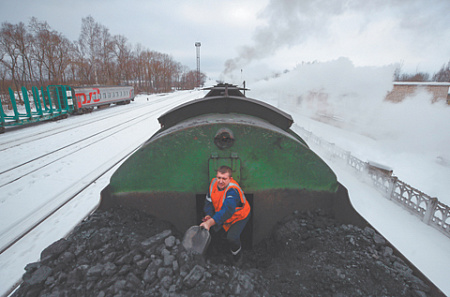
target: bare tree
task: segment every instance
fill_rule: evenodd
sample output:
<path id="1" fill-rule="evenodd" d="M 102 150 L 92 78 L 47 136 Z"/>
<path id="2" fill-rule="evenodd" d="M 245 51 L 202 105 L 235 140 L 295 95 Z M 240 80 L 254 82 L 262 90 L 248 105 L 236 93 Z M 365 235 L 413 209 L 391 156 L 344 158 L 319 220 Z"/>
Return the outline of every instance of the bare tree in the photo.
<path id="1" fill-rule="evenodd" d="M 38 72 L 36 76 L 40 79 L 42 86 L 44 83 L 44 79 L 48 83 L 58 84 L 66 82 L 66 72 L 69 66 L 73 52 L 73 46 L 70 41 L 59 33 L 51 29 L 49 25 L 45 22 L 39 22 L 36 18 L 32 18 L 30 24 L 30 28 L 34 34 L 34 43 L 32 55 L 36 70 Z"/>
<path id="2" fill-rule="evenodd" d="M 119 84 L 123 82 L 128 82 L 131 77 L 130 64 L 132 55 L 130 46 L 128 45 L 126 37 L 119 35 L 114 36 L 115 46 L 115 55 L 117 62 L 115 83 Z"/>
<path id="3" fill-rule="evenodd" d="M 24 23 L 20 22 L 19 24 L 14 26 L 14 31 L 13 42 L 15 43 L 15 47 L 19 50 L 20 64 L 19 62 L 20 68 L 20 74 L 22 82 L 25 84 L 36 81 L 33 73 L 33 67 L 31 57 L 33 43 L 33 39 L 32 35 L 28 32 Z"/>
<path id="4" fill-rule="evenodd" d="M 146 86 L 144 86 L 145 78 L 144 73 L 145 75 L 145 61 L 144 52 L 141 44 L 137 44 L 134 51 L 133 55 L 134 59 L 132 61 L 132 72 L 134 76 L 135 85 L 137 85 L 138 90 L 142 90 L 146 89 Z M 145 91 L 148 92 L 148 90 Z"/>
<path id="5" fill-rule="evenodd" d="M 182 76 L 182 84 L 181 84 L 183 89 L 195 89 L 193 88 L 197 87 L 197 71 L 191 70 L 189 71 L 185 71 Z M 201 74 L 201 79 L 202 85 L 203 85 L 205 77 L 204 74 Z"/>
<path id="6" fill-rule="evenodd" d="M 29 41 L 30 37 L 26 32 L 25 24 L 21 23 L 14 25 L 6 22 L 2 24 L 0 32 L 0 50 L 2 54 L 2 65 L 7 69 L 16 88 L 19 89 L 21 84 L 22 85 L 27 83 L 31 77 L 29 70 L 31 66 L 29 62 L 29 58 L 27 55 L 29 51 Z"/>
<path id="7" fill-rule="evenodd" d="M 100 25 L 101 34 L 100 37 L 99 60 L 99 73 L 98 82 L 101 84 L 112 84 L 113 82 L 114 70 L 115 64 L 114 60 L 115 42 L 108 30 L 105 26 Z"/>
<path id="8" fill-rule="evenodd" d="M 151 93 L 156 92 L 156 76 L 158 65 L 159 64 L 158 59 L 159 53 L 152 51 L 142 51 L 140 61 L 143 73 L 143 81 L 142 83 L 146 92 Z"/>
<path id="9" fill-rule="evenodd" d="M 92 16 L 87 17 L 82 19 L 82 24 L 80 36 L 77 43 L 77 59 L 78 72 L 81 77 L 81 83 L 91 84 L 98 83 L 97 71 L 98 69 L 98 58 L 101 46 L 101 42 L 100 38 L 101 34 L 101 26 L 96 22 Z"/>
<path id="10" fill-rule="evenodd" d="M 433 81 L 442 82 L 450 82 L 450 61 L 446 64 L 448 65 L 443 65 L 441 69 L 436 73 L 433 76 Z"/>
<path id="11" fill-rule="evenodd" d="M 414 73 L 416 74 L 401 73 L 401 69 L 399 68 L 397 68 L 394 73 L 394 79 L 395 81 L 412 82 L 424 82 L 429 81 L 429 78 L 431 76 L 427 73 L 421 72 Z"/>

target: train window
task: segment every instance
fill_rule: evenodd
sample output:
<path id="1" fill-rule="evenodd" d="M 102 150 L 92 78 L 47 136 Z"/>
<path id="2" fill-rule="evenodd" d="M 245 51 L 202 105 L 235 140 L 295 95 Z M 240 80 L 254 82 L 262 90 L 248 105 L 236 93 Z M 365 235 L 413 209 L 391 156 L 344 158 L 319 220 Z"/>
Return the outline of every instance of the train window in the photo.
<path id="1" fill-rule="evenodd" d="M 106 93 L 103 93 L 103 99 L 106 99 Z"/>
<path id="2" fill-rule="evenodd" d="M 108 98 L 111 98 L 111 93 L 108 93 Z"/>

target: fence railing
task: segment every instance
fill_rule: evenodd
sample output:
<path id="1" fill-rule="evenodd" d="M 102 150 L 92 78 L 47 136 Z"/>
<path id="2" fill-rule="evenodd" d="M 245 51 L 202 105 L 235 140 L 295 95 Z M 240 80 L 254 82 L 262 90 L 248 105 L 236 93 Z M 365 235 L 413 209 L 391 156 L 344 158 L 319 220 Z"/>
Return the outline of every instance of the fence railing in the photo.
<path id="1" fill-rule="evenodd" d="M 392 175 L 392 171 L 386 168 L 374 166 L 370 162 L 365 162 L 351 155 L 351 153 L 317 136 L 296 124 L 297 131 L 308 143 L 317 145 L 333 158 L 338 158 L 360 173 L 367 173 L 374 185 L 376 189 L 389 199 L 395 202 L 413 214 L 417 216 L 425 223 L 435 228 L 450 238 L 450 207 L 438 201 L 438 199 L 430 196 L 407 184 Z"/>

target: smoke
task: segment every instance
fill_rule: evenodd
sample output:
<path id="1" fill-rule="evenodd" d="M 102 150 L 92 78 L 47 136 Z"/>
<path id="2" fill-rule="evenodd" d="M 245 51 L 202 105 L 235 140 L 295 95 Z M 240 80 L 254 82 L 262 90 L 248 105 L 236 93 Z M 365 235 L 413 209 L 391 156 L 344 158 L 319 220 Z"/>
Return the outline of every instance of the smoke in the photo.
<path id="1" fill-rule="evenodd" d="M 444 0 L 433 0 L 429 1 L 417 0 L 396 0 L 390 1 L 378 0 L 370 1 L 348 0 L 337 0 L 333 1 L 325 0 L 270 0 L 269 4 L 257 17 L 265 21 L 265 25 L 258 27 L 254 33 L 252 43 L 239 48 L 237 57 L 230 59 L 225 62 L 224 76 L 229 76 L 233 71 L 238 70 L 251 63 L 272 56 L 281 50 L 304 44 L 312 40 L 318 40 L 326 46 L 327 42 L 335 37 L 336 33 L 354 31 L 361 37 L 370 32 L 371 24 L 377 24 L 383 20 L 393 26 L 396 36 L 401 36 L 403 42 L 411 43 L 411 50 L 418 53 L 420 47 L 429 47 L 432 40 L 437 37 L 436 32 L 440 32 L 442 38 L 449 35 L 448 16 L 444 15 L 450 10 L 450 1 Z M 330 48 L 330 56 L 334 53 Z M 387 35 L 393 32 L 383 32 Z M 394 42 L 400 42 L 394 38 Z M 365 53 L 368 55 L 377 53 Z"/>
<path id="2" fill-rule="evenodd" d="M 254 44 L 250 46 L 243 46 L 238 50 L 239 54 L 236 58 L 230 59 L 225 62 L 225 67 L 224 74 L 227 74 L 253 61 L 267 57 L 275 53 L 282 47 L 295 45 L 300 43 L 306 39 L 309 35 L 319 33 L 326 27 L 327 21 L 327 15 L 338 13 L 341 8 L 335 4 L 325 5 L 325 10 L 321 11 L 319 3 L 325 1 L 308 1 L 272 0 L 260 15 L 260 18 L 267 20 L 267 26 L 257 28 L 254 34 L 253 41 Z"/>

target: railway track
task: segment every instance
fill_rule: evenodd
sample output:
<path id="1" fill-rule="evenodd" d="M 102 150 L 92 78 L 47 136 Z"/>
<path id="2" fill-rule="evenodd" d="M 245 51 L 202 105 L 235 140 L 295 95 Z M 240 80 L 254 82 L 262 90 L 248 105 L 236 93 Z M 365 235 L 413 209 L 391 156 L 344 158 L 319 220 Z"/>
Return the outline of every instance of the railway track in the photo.
<path id="1" fill-rule="evenodd" d="M 150 117 L 166 108 L 162 105 L 172 97 L 169 95 L 163 98 L 159 98 L 142 107 L 142 105 L 134 106 L 124 111 L 115 109 L 113 114 L 103 115 L 85 120 L 77 121 L 77 127 L 74 127 L 72 123 L 66 124 L 64 121 L 64 126 L 56 129 L 52 129 L 41 133 L 30 133 L 26 138 L 22 135 L 14 139 L 10 139 L 6 142 L 0 143 L 0 152 L 6 155 L 9 151 L 21 146 L 20 150 L 15 151 L 20 152 L 24 153 L 19 164 L 14 160 L 10 159 L 4 159 L 0 160 L 0 175 L 5 180 L 0 183 L 0 187 L 10 182 L 13 178 L 6 178 L 5 174 L 24 166 L 30 166 L 30 164 L 49 156 L 59 151 L 67 151 L 67 149 L 75 147 L 76 144 L 81 143 L 99 135 L 109 130 L 117 129 L 117 127 L 125 125 L 129 122 Z M 48 147 L 48 142 L 52 142 L 60 134 L 69 131 L 73 135 L 69 143 L 57 143 L 51 151 Z M 117 125 L 111 126 L 103 122 L 110 121 L 112 117 L 116 117 Z M 172 106 L 183 101 L 185 97 L 181 96 L 182 98 L 169 105 Z M 160 105 L 156 109 L 154 105 Z"/>
<path id="2" fill-rule="evenodd" d="M 151 106 L 147 106 L 139 110 L 139 114 L 132 114 L 132 112 L 136 113 L 135 109 L 126 112 L 130 118 L 125 122 L 119 120 L 117 124 L 103 128 L 100 130 L 92 130 L 86 136 L 82 133 L 80 134 L 81 138 L 77 139 L 70 143 L 50 151 L 41 153 L 37 156 L 6 169 L 4 168 L 0 173 L 0 189 L 4 186 L 16 181 L 53 163 L 59 161 L 65 157 L 70 155 L 81 149 L 85 149 L 94 144 L 94 142 L 101 141 L 106 138 L 113 136 L 123 130 L 149 118 L 153 117 L 166 107 L 159 107 L 155 110 L 151 104 Z M 57 134 L 52 134 L 46 137 L 52 136 Z M 97 122 L 99 121 L 91 121 L 91 123 Z M 120 117 L 124 116 L 120 113 Z M 105 118 L 109 119 L 113 116 Z M 16 170 L 20 168 L 20 172 Z M 16 145 L 10 148 L 16 147 Z"/>
<path id="3" fill-rule="evenodd" d="M 12 196 L 10 188 L 17 188 L 12 184 L 21 181 L 27 184 L 33 183 L 42 176 L 48 174 L 48 171 L 56 171 L 60 170 L 61 164 L 65 162 L 69 165 L 77 160 L 85 160 L 89 155 L 88 150 L 96 151 L 95 147 L 101 147 L 110 145 L 114 145 L 115 140 L 119 139 L 128 133 L 133 133 L 133 128 L 138 124 L 158 116 L 162 111 L 179 104 L 186 99 L 179 98 L 173 102 L 167 103 L 163 106 L 155 108 L 151 105 L 139 110 L 138 114 L 131 117 L 127 115 L 127 122 L 122 122 L 125 119 L 117 120 L 118 123 L 113 126 L 103 128 L 63 146 L 37 156 L 32 159 L 5 170 L 0 173 L 0 190 L 8 196 Z M 66 191 L 61 192 L 56 192 L 54 196 L 35 203 L 29 207 L 28 213 L 24 213 L 23 217 L 19 217 L 5 224 L 0 229 L 0 251 L 3 252 L 7 246 L 28 232 L 36 222 L 42 221 L 47 215 L 44 210 L 51 212 L 72 198 L 74 190 L 69 191 L 70 195 L 62 194 Z M 90 180 L 103 174 L 103 169 L 100 173 L 96 168 L 90 176 L 94 176 L 86 181 L 84 177 L 74 179 L 70 188 L 74 187 L 76 192 L 80 186 L 90 182 Z M 120 156 L 124 155 L 124 151 L 120 151 L 117 155 L 113 156 L 111 160 L 116 160 Z M 125 151 L 129 151 L 129 147 L 125 147 Z M 24 151 L 31 151 L 28 147 Z"/>
<path id="4" fill-rule="evenodd" d="M 34 211 L 41 213 L 40 217 L 32 216 L 34 215 L 28 216 L 23 220 L 21 221 L 21 225 L 28 222 L 27 227 L 19 231 L 18 228 L 11 228 L 6 232 L 1 234 L 0 237 L 2 244 L 0 248 L 0 255 L 4 252 L 18 241 L 28 234 L 50 217 L 73 200 L 81 193 L 101 178 L 118 165 L 138 148 L 138 147 L 130 152 L 126 152 L 123 158 L 121 153 L 117 154 L 118 159 L 113 158 L 102 166 L 93 171 L 89 175 L 84 177 L 73 186 L 60 193 L 60 197 L 64 197 L 53 203 L 43 205 Z M 78 184 L 82 185 L 81 188 L 76 187 Z M 6 241 L 10 241 L 7 244 Z"/>
<path id="5" fill-rule="evenodd" d="M 139 108 L 106 116 L 102 116 L 100 120 L 90 119 L 90 125 L 95 126 L 95 131 L 83 136 L 79 127 L 70 129 L 63 127 L 59 130 L 41 134 L 32 141 L 19 140 L 13 145 L 7 148 L 3 146 L 4 152 L 11 154 L 11 151 L 28 151 L 29 160 L 7 167 L 1 166 L 0 183 L 3 227 L 0 227 L 0 267 L 19 266 L 16 275 L 17 281 L 21 277 L 25 264 L 38 259 L 23 258 L 23 265 L 11 261 L 16 250 L 26 249 L 23 245 L 31 244 L 35 248 L 37 239 L 32 239 L 40 236 L 42 241 L 43 233 L 51 232 L 50 222 L 61 223 L 66 217 L 75 215 L 76 219 L 70 219 L 73 224 L 66 227 L 64 234 L 51 234 L 53 239 L 48 241 L 47 245 L 59 238 L 64 237 L 71 229 L 97 206 L 100 197 L 99 193 L 109 181 L 109 177 L 127 156 L 135 150 L 160 127 L 155 119 L 165 111 L 182 103 L 202 96 L 202 93 L 198 93 L 173 96 L 169 95 L 145 104 L 141 104 Z M 32 149 L 34 143 L 50 141 L 64 132 L 74 134 L 74 141 L 57 146 L 46 153 L 35 145 L 36 150 Z M 12 287 L 10 275 L 4 276 L 4 267 L 0 274 L 0 288 Z M 82 161 L 89 169 L 84 172 L 70 172 L 71 165 Z M 139 142 L 127 143 L 127 136 L 136 133 L 142 135 Z M 24 204 L 25 199 L 20 198 L 35 194 L 41 192 L 34 201 Z M 101 128 L 108 117 L 110 122 L 112 116 L 116 125 Z M 53 184 L 46 182 L 49 172 L 54 172 Z M 99 163 L 95 161 L 102 149 L 107 156 L 101 156 L 103 161 Z M 82 208 L 83 216 L 74 214 L 74 209 Z M 45 247 L 37 247 L 34 256 Z M 14 214 L 9 213 L 15 209 L 20 209 Z M 42 192 L 46 193 L 43 200 Z"/>
<path id="6" fill-rule="evenodd" d="M 5 134 L 0 137 L 0 152 L 28 143 L 63 133 L 74 129 L 73 125 L 69 117 L 69 120 L 64 120 L 59 122 L 58 125 L 52 125 L 48 131 L 43 131 L 35 132 L 32 127 L 25 126 L 13 128 L 13 129 L 20 130 L 13 134 L 9 133 Z M 106 110 L 99 111 L 95 111 L 94 114 L 77 115 L 70 117 L 75 120 L 79 126 L 86 126 L 95 123 L 99 123 L 103 121 L 108 120 L 112 117 L 120 115 L 122 116 L 126 116 L 135 112 L 137 108 L 142 108 L 133 103 L 128 105 L 113 106 Z M 155 97 L 149 103 L 150 106 L 170 100 L 174 95 L 172 94 L 163 96 L 159 95 L 148 96 L 151 97 Z M 51 122 L 39 123 L 33 125 L 40 125 L 51 124 Z"/>

